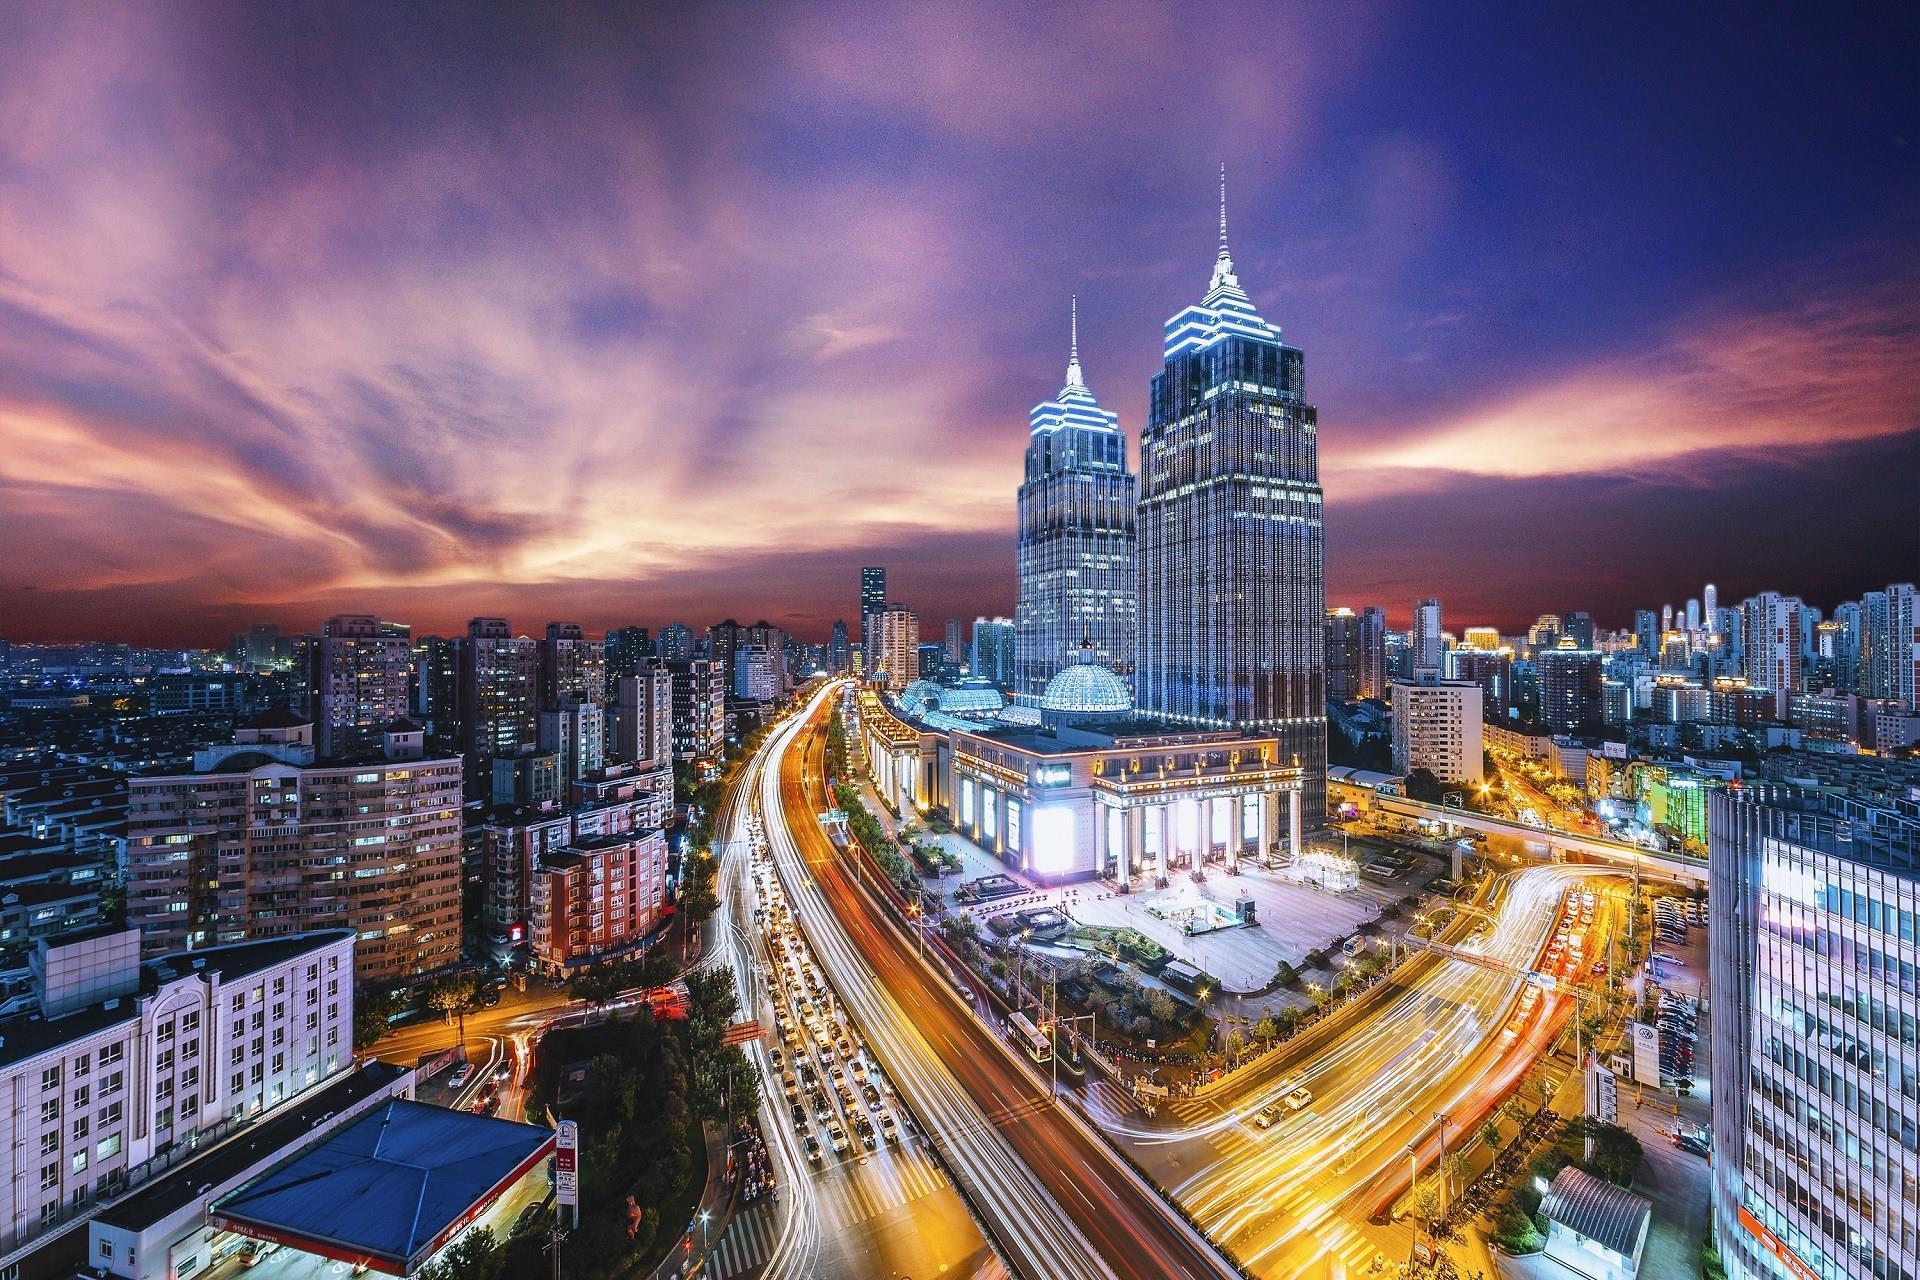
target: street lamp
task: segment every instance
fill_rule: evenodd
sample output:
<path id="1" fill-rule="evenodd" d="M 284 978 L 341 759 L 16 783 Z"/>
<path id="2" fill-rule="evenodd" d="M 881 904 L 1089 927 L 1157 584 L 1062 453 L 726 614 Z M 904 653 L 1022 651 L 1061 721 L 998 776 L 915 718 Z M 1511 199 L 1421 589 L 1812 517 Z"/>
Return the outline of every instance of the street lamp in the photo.
<path id="1" fill-rule="evenodd" d="M 709 1212 L 703 1208 L 698 1215 L 702 1230 L 702 1251 L 704 1256 L 708 1250 L 708 1232 Z"/>

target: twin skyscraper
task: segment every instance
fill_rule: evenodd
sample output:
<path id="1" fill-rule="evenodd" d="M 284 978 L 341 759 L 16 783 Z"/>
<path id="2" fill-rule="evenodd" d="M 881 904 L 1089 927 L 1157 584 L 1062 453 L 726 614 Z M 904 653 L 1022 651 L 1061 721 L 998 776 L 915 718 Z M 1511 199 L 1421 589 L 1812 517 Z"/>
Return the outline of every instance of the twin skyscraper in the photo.
<path id="1" fill-rule="evenodd" d="M 1058 396 L 1034 406 L 1019 505 L 1016 697 L 1037 702 L 1050 679 L 1091 644 L 1094 658 L 1129 680 L 1139 713 L 1178 724 L 1271 732 L 1308 772 L 1307 814 L 1322 814 L 1325 765 L 1324 556 L 1316 409 L 1305 401 L 1303 352 L 1282 342 L 1280 328 L 1262 318 L 1238 280 L 1228 245 L 1223 170 L 1218 253 L 1204 300 L 1177 313 L 1164 325 L 1163 368 L 1152 380 L 1138 478 L 1128 470 L 1127 441 L 1116 414 L 1102 407 L 1087 384 L 1079 359 L 1076 303 L 1067 379 Z"/>

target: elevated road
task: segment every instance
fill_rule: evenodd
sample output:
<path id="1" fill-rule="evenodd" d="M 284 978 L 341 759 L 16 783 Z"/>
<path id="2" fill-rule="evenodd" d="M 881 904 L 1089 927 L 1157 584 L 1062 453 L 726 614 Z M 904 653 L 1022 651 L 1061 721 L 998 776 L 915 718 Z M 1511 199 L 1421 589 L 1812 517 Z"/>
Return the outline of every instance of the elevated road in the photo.
<path id="1" fill-rule="evenodd" d="M 1625 868 L 1637 867 L 1644 873 L 1703 887 L 1707 880 L 1707 859 L 1681 854 L 1651 852 L 1634 845 L 1554 828 L 1543 828 L 1458 807 L 1380 794 L 1373 796 L 1372 805 L 1377 812 L 1418 819 L 1444 821 L 1455 826 L 1544 844 L 1548 850 L 1559 849 L 1580 853 Z"/>

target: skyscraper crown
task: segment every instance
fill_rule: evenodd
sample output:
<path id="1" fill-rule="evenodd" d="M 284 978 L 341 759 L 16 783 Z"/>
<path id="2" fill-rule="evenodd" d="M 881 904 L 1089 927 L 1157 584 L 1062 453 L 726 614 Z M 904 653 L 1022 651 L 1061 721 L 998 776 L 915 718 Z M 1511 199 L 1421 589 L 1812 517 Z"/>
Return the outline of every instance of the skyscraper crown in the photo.
<path id="1" fill-rule="evenodd" d="M 1055 399 L 1038 403 L 1030 412 L 1030 431 L 1034 434 L 1074 427 L 1100 431 L 1118 431 L 1118 414 L 1101 407 L 1086 383 L 1078 355 L 1077 334 L 1077 295 L 1070 303 L 1070 354 L 1065 383 Z"/>
<path id="2" fill-rule="evenodd" d="M 1221 165 L 1220 181 L 1219 247 L 1207 294 L 1200 305 L 1187 307 L 1168 321 L 1165 327 L 1163 357 L 1169 359 L 1182 352 L 1204 349 L 1231 334 L 1277 344 L 1280 340 L 1280 328 L 1262 319 L 1237 279 L 1228 243 L 1227 229 L 1225 164 Z"/>

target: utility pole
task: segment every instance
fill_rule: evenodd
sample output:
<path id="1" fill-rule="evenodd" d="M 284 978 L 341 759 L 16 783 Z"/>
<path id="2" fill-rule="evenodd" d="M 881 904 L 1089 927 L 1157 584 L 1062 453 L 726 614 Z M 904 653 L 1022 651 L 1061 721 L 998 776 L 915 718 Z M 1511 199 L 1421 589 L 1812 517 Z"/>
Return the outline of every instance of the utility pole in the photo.
<path id="1" fill-rule="evenodd" d="M 1446 1138 L 1445 1129 L 1450 1117 L 1446 1112 L 1436 1113 L 1439 1142 L 1439 1161 L 1442 1217 L 1446 1215 L 1448 1208 L 1448 1200 L 1446 1158 Z"/>

